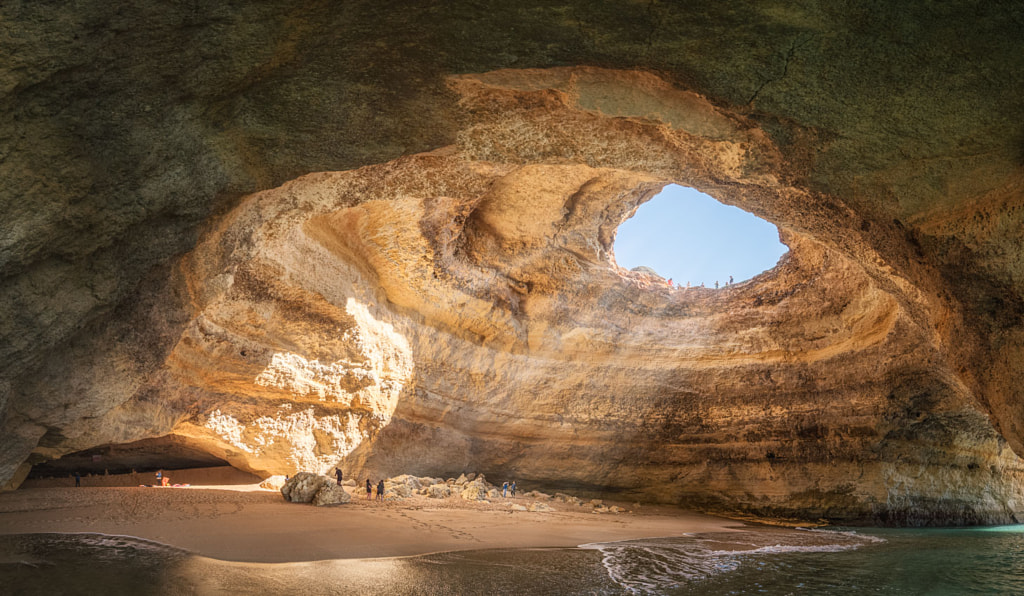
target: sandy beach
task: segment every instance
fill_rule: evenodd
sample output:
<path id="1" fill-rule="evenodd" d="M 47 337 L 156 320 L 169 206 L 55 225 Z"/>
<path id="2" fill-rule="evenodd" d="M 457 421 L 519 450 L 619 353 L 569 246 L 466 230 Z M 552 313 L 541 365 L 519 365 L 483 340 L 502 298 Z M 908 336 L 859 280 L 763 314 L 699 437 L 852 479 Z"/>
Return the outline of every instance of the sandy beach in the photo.
<path id="1" fill-rule="evenodd" d="M 365 501 L 365 494 L 349 487 L 354 499 L 348 504 L 324 508 L 286 502 L 277 490 L 261 489 L 242 473 L 227 468 L 169 472 L 175 482 L 189 482 L 191 487 L 163 488 L 114 485 L 130 483 L 138 478 L 116 476 L 85 478 L 81 488 L 73 488 L 68 480 L 31 481 L 17 491 L 0 494 L 0 534 L 85 532 L 132 536 L 182 548 L 202 556 L 227 561 L 269 563 L 407 556 L 439 552 L 498 548 L 569 547 L 589 543 L 729 530 L 743 525 L 739 522 L 692 513 L 672 507 L 606 502 L 624 507 L 631 513 L 595 514 L 589 508 L 552 502 L 553 512 L 511 511 L 511 503 L 530 504 L 531 498 L 503 499 L 490 503 L 464 501 L 460 498 L 434 499 L 419 495 L 394 502 Z"/>

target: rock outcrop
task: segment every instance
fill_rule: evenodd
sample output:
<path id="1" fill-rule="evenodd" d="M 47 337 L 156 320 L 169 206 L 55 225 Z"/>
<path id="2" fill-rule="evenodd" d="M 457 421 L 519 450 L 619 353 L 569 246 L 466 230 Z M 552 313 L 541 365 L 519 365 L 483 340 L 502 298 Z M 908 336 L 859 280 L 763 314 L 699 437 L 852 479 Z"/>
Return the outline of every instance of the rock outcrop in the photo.
<path id="1" fill-rule="evenodd" d="M 343 486 L 339 486 L 335 484 L 328 484 L 318 490 L 311 502 L 316 506 L 330 506 L 348 503 L 351 499 L 350 495 Z"/>
<path id="2" fill-rule="evenodd" d="M 307 472 L 299 472 L 288 479 L 280 489 L 282 496 L 290 502 L 303 503 L 311 503 L 317 506 L 327 506 L 348 503 L 352 498 L 345 490 L 343 486 L 339 486 L 335 480 L 319 474 Z"/>
<path id="3" fill-rule="evenodd" d="M 167 436 L 261 475 L 345 468 L 382 477 L 387 469 L 440 477 L 474 466 L 552 489 L 685 504 L 712 511 L 891 524 L 988 523 L 1019 520 L 1024 507 L 1024 316 L 1024 258 L 1020 23 L 1024 14 L 996 3 L 908 3 L 866 11 L 822 2 L 769 10 L 657 5 L 604 11 L 550 6 L 532 11 L 471 6 L 356 12 L 269 2 L 243 9 L 141 3 L 127 9 L 85 2 L 56 20 L 45 5 L 4 5 L 0 167 L 5 228 L 0 234 L 0 483 L 14 488 L 33 464 L 100 445 Z M 612 248 L 617 226 L 665 183 L 694 187 L 774 222 L 791 251 L 773 271 L 727 289 L 672 290 L 616 265 Z"/>

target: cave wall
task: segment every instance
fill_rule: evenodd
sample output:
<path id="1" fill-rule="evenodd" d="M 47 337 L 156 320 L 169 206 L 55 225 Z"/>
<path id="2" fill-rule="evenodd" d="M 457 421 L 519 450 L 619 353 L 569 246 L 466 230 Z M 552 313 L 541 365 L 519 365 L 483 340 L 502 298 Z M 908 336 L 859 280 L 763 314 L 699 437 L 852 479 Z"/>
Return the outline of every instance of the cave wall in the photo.
<path id="1" fill-rule="evenodd" d="M 251 470 L 331 465 L 343 454 L 367 470 L 474 460 L 508 473 L 726 510 L 903 521 L 917 508 L 926 519 L 1001 520 L 1016 510 L 1021 433 L 1021 292 L 1022 12 L 1016 3 L 789 4 L 477 3 L 323 3 L 299 8 L 282 3 L 63 5 L 42 2 L 3 5 L 0 133 L 3 227 L 0 237 L 0 479 L 18 481 L 31 463 L 98 445 L 174 433 L 207 441 L 212 452 Z M 736 294 L 679 298 L 629 288 L 606 263 L 617 218 L 668 180 L 694 186 L 779 224 L 794 252 L 777 272 Z M 567 199 L 587 188 L 606 213 L 583 212 L 572 226 L 560 220 Z M 290 234 L 295 262 L 253 257 Z M 359 235 L 373 225 L 403 246 L 384 251 Z M 245 432 L 255 424 L 273 448 L 257 456 Z M 357 174 L 319 175 L 251 196 L 308 172 L 350 170 Z M 336 286 L 301 272 L 319 258 Z M 685 343 L 704 335 L 720 338 L 714 346 Z M 614 328 L 605 319 L 637 309 Z M 411 450 L 416 436 L 436 448 Z"/>

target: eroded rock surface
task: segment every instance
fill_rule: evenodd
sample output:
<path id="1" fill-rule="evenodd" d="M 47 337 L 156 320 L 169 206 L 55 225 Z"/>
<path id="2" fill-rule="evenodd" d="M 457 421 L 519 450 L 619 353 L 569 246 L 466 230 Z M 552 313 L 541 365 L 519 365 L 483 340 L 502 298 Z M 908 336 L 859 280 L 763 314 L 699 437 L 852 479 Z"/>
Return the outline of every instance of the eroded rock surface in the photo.
<path id="1" fill-rule="evenodd" d="M 0 237 L 3 308 L 0 319 L 0 481 L 17 486 L 32 463 L 100 445 L 171 435 L 239 467 L 266 475 L 347 466 L 352 473 L 446 475 L 471 468 L 544 486 L 686 504 L 716 511 L 892 523 L 1011 522 L 1024 508 L 1024 453 L 1022 205 L 1020 9 L 957 2 L 860 11 L 825 3 L 770 10 L 683 7 L 556 9 L 411 8 L 407 11 L 299 9 L 268 2 L 242 9 L 78 6 L 59 23 L 40 6 L 4 5 L 4 68 L 0 168 L 8 182 L 0 203 L 8 223 Z M 747 283 L 721 290 L 672 291 L 614 265 L 615 228 L 641 203 L 670 181 L 692 186 L 776 223 L 791 250 L 777 268 Z M 470 13 L 481 38 L 449 36 Z M 598 62 L 607 68 L 547 66 Z M 401 43 L 373 32 L 400 31 Z M 196 43 L 171 42 L 184 30 Z"/>

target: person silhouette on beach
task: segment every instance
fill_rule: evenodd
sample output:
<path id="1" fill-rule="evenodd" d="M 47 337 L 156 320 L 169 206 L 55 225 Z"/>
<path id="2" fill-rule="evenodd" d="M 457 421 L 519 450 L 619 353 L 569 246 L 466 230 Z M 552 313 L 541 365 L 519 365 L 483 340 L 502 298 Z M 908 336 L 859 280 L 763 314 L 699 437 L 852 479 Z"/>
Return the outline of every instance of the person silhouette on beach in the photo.
<path id="1" fill-rule="evenodd" d="M 382 478 L 377 485 L 377 501 L 383 501 L 383 497 L 385 489 L 385 484 Z"/>
<path id="2" fill-rule="evenodd" d="M 337 485 L 341 487 L 343 479 L 343 474 L 341 470 L 340 469 L 336 467 L 335 472 L 336 477 L 337 481 Z"/>
<path id="3" fill-rule="evenodd" d="M 74 474 L 75 486 L 76 487 L 80 487 L 81 485 L 81 478 L 80 473 L 76 471 Z"/>
<path id="4" fill-rule="evenodd" d="M 370 500 L 371 499 L 372 491 L 372 485 L 371 481 L 368 477 L 366 480 L 366 500 Z"/>

